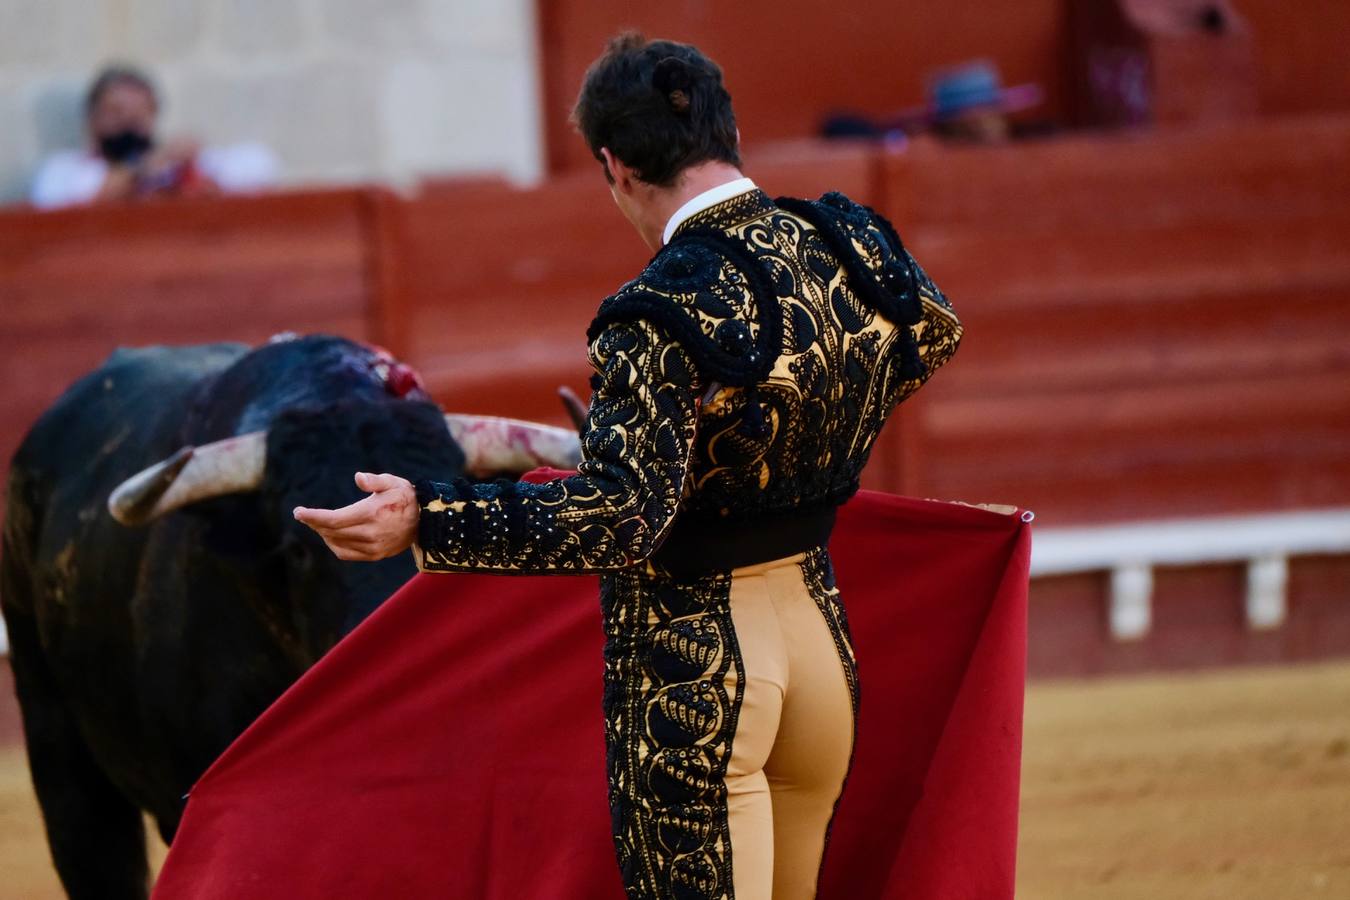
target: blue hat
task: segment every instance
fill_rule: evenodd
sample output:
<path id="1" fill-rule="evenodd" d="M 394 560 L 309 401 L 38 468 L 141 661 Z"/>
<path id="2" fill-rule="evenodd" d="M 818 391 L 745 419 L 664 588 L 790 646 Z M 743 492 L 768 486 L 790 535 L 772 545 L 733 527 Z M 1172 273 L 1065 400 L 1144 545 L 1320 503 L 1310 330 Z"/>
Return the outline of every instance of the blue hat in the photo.
<path id="1" fill-rule="evenodd" d="M 1004 112 L 1010 112 L 1035 106 L 1042 101 L 1042 92 L 1037 85 L 1029 84 L 1003 89 L 997 67 L 987 61 L 979 60 L 942 70 L 933 75 L 929 83 L 929 114 L 932 119 L 939 121 L 955 118 L 972 110 L 994 108 Z"/>

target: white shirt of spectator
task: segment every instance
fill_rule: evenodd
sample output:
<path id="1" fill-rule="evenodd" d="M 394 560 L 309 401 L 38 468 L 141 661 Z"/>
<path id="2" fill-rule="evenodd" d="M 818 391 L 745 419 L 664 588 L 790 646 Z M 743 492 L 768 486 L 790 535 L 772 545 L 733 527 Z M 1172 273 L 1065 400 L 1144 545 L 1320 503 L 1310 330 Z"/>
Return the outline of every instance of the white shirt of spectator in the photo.
<path id="1" fill-rule="evenodd" d="M 34 179 L 29 200 L 38 208 L 48 209 L 88 203 L 96 197 L 108 174 L 109 166 L 106 160 L 90 151 L 67 150 L 54 154 L 43 163 Z M 280 165 L 274 153 L 264 145 L 252 141 L 216 147 L 207 147 L 200 151 L 196 159 L 197 168 L 227 193 L 246 193 L 274 186 L 278 180 Z"/>

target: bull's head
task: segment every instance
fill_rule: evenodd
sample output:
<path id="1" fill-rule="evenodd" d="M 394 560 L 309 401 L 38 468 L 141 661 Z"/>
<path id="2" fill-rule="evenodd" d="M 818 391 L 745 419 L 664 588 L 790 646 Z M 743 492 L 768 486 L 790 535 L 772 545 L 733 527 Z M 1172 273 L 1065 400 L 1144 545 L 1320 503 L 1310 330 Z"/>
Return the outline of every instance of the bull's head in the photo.
<path id="1" fill-rule="evenodd" d="M 409 479 L 515 475 L 541 465 L 572 467 L 579 461 L 579 439 L 570 431 L 503 419 L 442 414 L 421 387 L 415 373 L 383 351 L 339 338 L 312 336 L 272 342 L 235 358 L 228 366 L 203 379 L 174 433 L 185 446 L 120 483 L 106 502 L 113 517 L 125 526 L 152 525 L 146 544 L 157 562 L 146 564 L 150 582 L 174 581 L 174 590 L 217 612 L 200 614 L 208 621 L 221 610 L 253 612 L 233 624 L 255 636 L 265 633 L 299 665 L 307 665 L 397 589 L 414 571 L 411 553 L 364 565 L 339 561 L 316 534 L 291 516 L 295 506 L 337 508 L 362 497 L 351 478 L 355 471 L 389 472 Z M 208 595 L 220 596 L 223 606 L 203 600 Z"/>
<path id="2" fill-rule="evenodd" d="M 117 521 L 128 526 L 146 525 L 168 513 L 194 503 L 219 496 L 258 490 L 264 481 L 267 453 L 267 431 L 258 431 L 197 447 L 188 446 L 125 480 L 109 497 L 108 510 Z M 564 429 L 506 418 L 449 414 L 444 417 L 448 431 L 465 455 L 464 472 L 482 478 L 503 475 L 518 475 L 537 467 L 574 468 L 580 460 L 580 445 L 576 434 Z"/>
<path id="3" fill-rule="evenodd" d="M 360 498 L 351 476 L 358 470 L 389 471 L 409 478 L 514 475 L 542 465 L 575 466 L 580 442 L 571 431 L 499 419 L 440 415 L 429 403 L 349 402 L 333 406 L 285 411 L 265 430 L 183 449 L 126 480 L 109 497 L 108 508 L 125 525 L 149 525 L 178 510 L 192 515 L 157 532 L 157 539 L 182 546 L 182 566 L 195 572 L 195 583 L 207 582 L 252 610 L 296 664 L 306 666 L 367 616 L 415 572 L 410 553 L 373 563 L 339 561 L 312 531 L 294 520 L 290 512 L 296 505 L 339 506 Z"/>

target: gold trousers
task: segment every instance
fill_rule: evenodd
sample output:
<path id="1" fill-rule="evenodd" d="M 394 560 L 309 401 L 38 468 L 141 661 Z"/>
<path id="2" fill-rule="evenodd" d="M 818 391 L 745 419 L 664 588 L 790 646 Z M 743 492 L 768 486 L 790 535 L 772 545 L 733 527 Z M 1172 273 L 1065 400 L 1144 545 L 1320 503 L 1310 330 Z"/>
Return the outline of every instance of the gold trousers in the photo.
<path id="1" fill-rule="evenodd" d="M 852 753 L 857 692 L 855 667 L 845 619 L 826 550 L 820 548 L 791 557 L 692 580 L 675 580 L 653 572 L 615 575 L 602 586 L 607 628 L 606 702 L 610 797 L 617 854 L 629 897 L 637 900 L 805 900 L 814 896 L 833 812 L 844 783 Z"/>

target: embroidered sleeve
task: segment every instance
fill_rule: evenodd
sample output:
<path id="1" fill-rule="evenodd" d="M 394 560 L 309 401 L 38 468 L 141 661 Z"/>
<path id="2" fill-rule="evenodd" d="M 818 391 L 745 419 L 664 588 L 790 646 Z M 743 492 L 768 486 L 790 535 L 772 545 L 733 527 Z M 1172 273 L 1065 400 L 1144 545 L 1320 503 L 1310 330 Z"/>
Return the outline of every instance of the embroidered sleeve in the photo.
<path id="1" fill-rule="evenodd" d="M 910 395 L 926 382 L 936 370 L 947 362 L 955 353 L 961 340 L 963 328 L 950 302 L 908 252 L 904 251 L 904 256 L 914 274 L 915 292 L 921 305 L 921 316 L 919 321 L 909 326 L 922 365 L 916 377 L 904 385 L 897 402 Z"/>
<path id="2" fill-rule="evenodd" d="M 693 441 L 700 387 L 695 369 L 682 348 L 645 319 L 611 324 L 591 340 L 589 356 L 598 378 L 582 436 L 582 459 L 576 475 L 540 484 L 502 481 L 476 484 L 460 479 L 450 483 L 418 482 L 417 491 L 421 511 L 415 555 L 423 571 L 491 571 L 510 574 L 581 573 L 624 568 L 642 561 L 656 549 L 674 517 L 681 497 Z"/>

